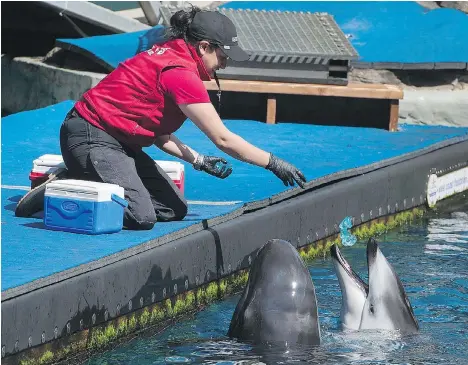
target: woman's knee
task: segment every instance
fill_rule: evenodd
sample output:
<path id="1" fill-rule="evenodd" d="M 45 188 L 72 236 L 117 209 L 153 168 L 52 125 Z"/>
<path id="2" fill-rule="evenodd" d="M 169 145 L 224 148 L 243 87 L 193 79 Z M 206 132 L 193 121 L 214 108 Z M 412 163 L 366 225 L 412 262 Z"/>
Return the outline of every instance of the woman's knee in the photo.
<path id="1" fill-rule="evenodd" d="M 145 209 L 140 206 L 136 206 L 131 209 L 126 209 L 124 216 L 124 225 L 127 229 L 136 230 L 150 230 L 153 228 L 157 221 L 156 213 L 152 210 Z"/>
<path id="2" fill-rule="evenodd" d="M 156 223 L 157 222 L 142 221 L 128 220 L 124 220 L 124 225 L 123 223 L 124 228 L 125 228 L 129 230 L 149 230 L 153 229 L 153 228 Z"/>
<path id="3" fill-rule="evenodd" d="M 174 208 L 174 212 L 175 220 L 183 220 L 186 216 L 188 212 L 188 205 L 186 201 L 185 200 L 181 200 Z"/>

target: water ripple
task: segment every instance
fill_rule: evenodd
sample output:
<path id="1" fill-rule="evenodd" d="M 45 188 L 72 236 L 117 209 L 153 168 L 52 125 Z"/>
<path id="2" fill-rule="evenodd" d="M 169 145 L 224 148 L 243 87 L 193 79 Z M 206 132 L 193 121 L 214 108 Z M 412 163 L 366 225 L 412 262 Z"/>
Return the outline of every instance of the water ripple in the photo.
<path id="1" fill-rule="evenodd" d="M 222 302 L 214 304 L 189 319 L 179 322 L 162 333 L 135 339 L 113 350 L 95 357 L 86 362 L 90 365 L 159 364 L 180 364 L 184 363 L 199 364 L 296 364 L 300 363 L 317 364 L 459 364 L 468 363 L 468 254 L 468 214 L 464 210 L 429 219 L 425 224 L 404 227 L 379 238 L 382 250 L 401 278 L 421 328 L 418 334 L 404 337 L 397 331 L 342 332 L 339 327 L 341 293 L 330 259 L 319 259 L 309 268 L 316 288 L 322 334 L 322 345 L 318 347 L 297 349 L 286 352 L 270 348 L 266 351 L 227 338 L 226 333 L 239 296 L 234 296 Z M 342 251 L 357 273 L 367 279 L 365 244 L 359 242 L 351 248 L 345 247 Z"/>

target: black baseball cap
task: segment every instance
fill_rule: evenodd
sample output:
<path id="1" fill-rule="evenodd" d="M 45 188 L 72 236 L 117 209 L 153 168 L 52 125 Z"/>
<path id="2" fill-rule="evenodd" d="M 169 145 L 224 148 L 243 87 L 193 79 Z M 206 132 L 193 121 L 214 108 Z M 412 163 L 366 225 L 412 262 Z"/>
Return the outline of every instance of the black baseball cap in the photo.
<path id="1" fill-rule="evenodd" d="M 206 40 L 220 47 L 221 50 L 230 58 L 235 61 L 244 61 L 248 60 L 250 56 L 238 45 L 238 40 L 236 28 L 233 22 L 226 16 L 217 11 L 201 11 L 196 13 L 190 27 L 190 34 L 195 38 L 201 40 Z"/>

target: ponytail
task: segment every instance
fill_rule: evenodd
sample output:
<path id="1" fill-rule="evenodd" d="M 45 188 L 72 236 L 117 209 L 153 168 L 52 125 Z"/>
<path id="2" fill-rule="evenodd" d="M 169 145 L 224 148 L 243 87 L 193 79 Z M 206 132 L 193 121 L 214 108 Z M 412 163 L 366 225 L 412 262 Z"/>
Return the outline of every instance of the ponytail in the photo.
<path id="1" fill-rule="evenodd" d="M 201 11 L 201 9 L 195 6 L 191 5 L 191 9 L 185 10 L 180 10 L 175 13 L 170 20 L 170 26 L 167 30 L 166 36 L 170 39 L 183 39 L 187 42 L 193 43 L 196 40 L 190 37 L 189 30 L 191 24 L 195 16 L 195 14 Z"/>

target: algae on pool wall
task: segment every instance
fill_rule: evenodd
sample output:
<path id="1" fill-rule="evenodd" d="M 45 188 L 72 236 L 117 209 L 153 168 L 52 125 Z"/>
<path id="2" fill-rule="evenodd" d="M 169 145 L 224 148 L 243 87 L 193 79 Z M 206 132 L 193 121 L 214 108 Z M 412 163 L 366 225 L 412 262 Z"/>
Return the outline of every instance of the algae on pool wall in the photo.
<path id="1" fill-rule="evenodd" d="M 356 236 L 357 239 L 361 241 L 372 237 L 376 237 L 389 231 L 397 227 L 411 222 L 422 217 L 425 213 L 425 209 L 419 208 L 414 208 L 409 210 L 398 213 L 394 215 L 378 218 L 362 224 L 351 229 L 351 233 Z M 320 256 L 321 257 L 326 257 L 329 253 L 330 248 L 334 243 L 342 247 L 341 239 L 339 234 L 335 234 L 328 237 L 299 248 L 299 253 L 305 262 L 309 262 Z"/>
<path id="2" fill-rule="evenodd" d="M 166 327 L 170 323 L 201 309 L 206 306 L 242 290 L 247 282 L 249 273 L 248 269 L 243 269 L 223 278 L 200 286 L 194 289 L 137 310 L 104 323 L 43 345 L 20 354 L 18 359 L 12 363 L 27 365 L 39 364 L 44 365 L 62 361 L 68 357 L 80 354 L 85 354 L 84 358 L 107 348 L 118 341 L 123 341 L 130 335 L 134 335 L 142 331 L 155 331 Z M 352 228 L 351 231 L 359 240 L 363 240 L 380 235 L 399 226 L 409 223 L 423 216 L 426 209 L 414 208 L 391 216 L 381 217 Z M 338 233 L 317 241 L 309 242 L 298 250 L 305 262 L 310 262 L 318 257 L 325 257 L 329 255 L 330 247 L 334 244 L 341 246 L 341 240 Z M 3 360 L 9 363 L 10 358 L 4 358 Z"/>
<path id="3" fill-rule="evenodd" d="M 4 359 L 7 363 L 11 361 L 22 365 L 49 364 L 64 360 L 68 357 L 83 353 L 88 356 L 104 349 L 119 340 L 124 340 L 128 335 L 136 334 L 140 331 L 151 330 L 155 331 L 166 326 L 176 320 L 227 296 L 237 292 L 245 286 L 248 276 L 248 270 L 241 270 L 225 278 L 206 284 L 187 292 L 182 293 L 176 296 L 143 308 L 111 320 L 103 324 L 75 333 L 65 339 L 60 339 L 55 343 L 48 343 L 19 355 L 19 359 L 15 361 L 11 358 Z"/>

